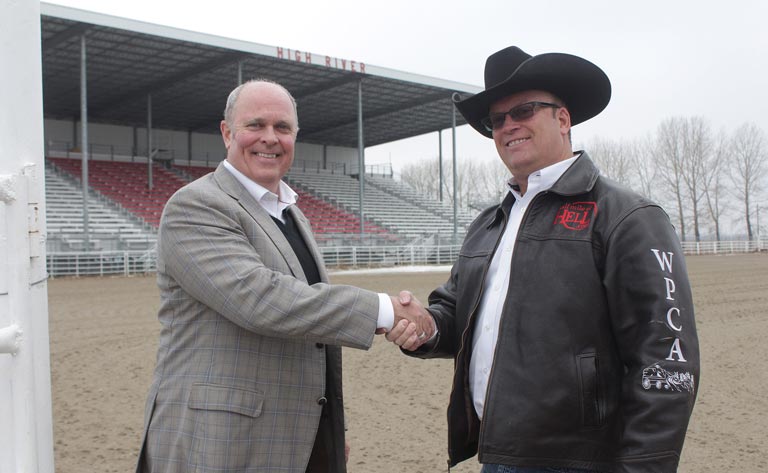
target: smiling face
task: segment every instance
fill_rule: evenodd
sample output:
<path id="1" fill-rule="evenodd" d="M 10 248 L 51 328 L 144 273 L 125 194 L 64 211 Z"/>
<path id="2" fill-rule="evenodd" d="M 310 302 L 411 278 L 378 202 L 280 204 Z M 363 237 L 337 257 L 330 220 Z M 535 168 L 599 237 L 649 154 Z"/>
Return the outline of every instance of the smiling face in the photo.
<path id="1" fill-rule="evenodd" d="M 507 115 L 503 127 L 492 131 L 492 135 L 500 157 L 524 192 L 527 187 L 527 179 L 530 174 L 572 156 L 571 144 L 568 135 L 570 128 L 570 116 L 566 108 L 549 108 L 543 107 L 537 109 L 534 115 L 526 120 L 516 121 Z M 490 108 L 490 113 L 503 113 L 521 104 L 534 101 L 560 103 L 559 99 L 545 91 L 529 90 L 513 94 L 494 102 Z"/>
<path id="2" fill-rule="evenodd" d="M 278 195 L 280 180 L 290 168 L 293 161 L 298 122 L 292 100 L 284 89 L 275 84 L 264 82 L 247 83 L 240 92 L 235 103 L 229 120 L 223 120 L 220 126 L 227 153 L 227 160 L 239 171 L 258 184 Z"/>

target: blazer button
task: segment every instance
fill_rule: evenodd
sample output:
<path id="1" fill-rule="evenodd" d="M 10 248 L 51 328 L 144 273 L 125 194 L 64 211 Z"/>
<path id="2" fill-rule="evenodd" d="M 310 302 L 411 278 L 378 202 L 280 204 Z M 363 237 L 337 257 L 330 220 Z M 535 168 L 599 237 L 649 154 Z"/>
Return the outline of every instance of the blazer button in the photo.
<path id="1" fill-rule="evenodd" d="M 318 399 L 317 402 L 321 406 L 326 404 L 327 403 L 327 399 L 326 397 L 322 397 Z"/>
<path id="2" fill-rule="evenodd" d="M 316 343 L 316 347 L 320 349 L 324 348 L 324 345 L 325 344 L 317 342 L 319 343 Z"/>

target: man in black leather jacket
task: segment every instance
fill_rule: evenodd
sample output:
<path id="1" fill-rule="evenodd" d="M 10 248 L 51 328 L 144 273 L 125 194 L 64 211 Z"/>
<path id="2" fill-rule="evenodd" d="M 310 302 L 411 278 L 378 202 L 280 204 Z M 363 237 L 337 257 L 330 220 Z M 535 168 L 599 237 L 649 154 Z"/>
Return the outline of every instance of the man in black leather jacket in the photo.
<path id="1" fill-rule="evenodd" d="M 658 205 L 602 176 L 585 152 L 572 152 L 569 128 L 600 113 L 607 105 L 612 91 L 606 74 L 591 62 L 571 55 L 552 53 L 532 57 L 514 46 L 495 53 L 485 63 L 485 91 L 455 104 L 474 129 L 494 140 L 500 157 L 512 173 L 508 194 L 500 205 L 485 210 L 471 225 L 448 281 L 430 295 L 428 309 L 435 321 L 438 333 L 428 340 L 405 322 L 394 327 L 386 337 L 406 349 L 406 353 L 423 358 L 454 357 L 455 373 L 448 411 L 449 433 L 449 467 L 478 453 L 483 473 L 586 472 L 676 472 L 699 381 L 699 355 L 691 292 L 681 245 L 667 215 Z"/>

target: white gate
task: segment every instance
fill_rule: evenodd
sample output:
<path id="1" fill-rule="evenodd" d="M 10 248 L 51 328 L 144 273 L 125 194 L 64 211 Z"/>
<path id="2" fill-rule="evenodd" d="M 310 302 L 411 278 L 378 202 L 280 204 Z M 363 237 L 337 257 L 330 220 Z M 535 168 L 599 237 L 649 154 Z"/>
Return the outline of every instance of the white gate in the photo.
<path id="1" fill-rule="evenodd" d="M 53 453 L 45 245 L 44 178 L 40 6 L 38 1 L 0 0 L 0 62 L 3 66 L 0 76 L 0 204 L 0 473 L 53 473 Z"/>

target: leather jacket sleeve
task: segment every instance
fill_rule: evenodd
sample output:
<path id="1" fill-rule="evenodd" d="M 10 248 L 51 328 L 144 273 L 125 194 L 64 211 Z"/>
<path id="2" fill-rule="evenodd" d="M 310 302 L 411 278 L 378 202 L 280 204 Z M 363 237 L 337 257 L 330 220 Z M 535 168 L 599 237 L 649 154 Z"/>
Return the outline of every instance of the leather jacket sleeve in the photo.
<path id="1" fill-rule="evenodd" d="M 404 354 L 424 359 L 437 358 L 454 358 L 459 348 L 459 337 L 457 333 L 456 318 L 456 284 L 457 276 L 456 272 L 459 265 L 454 265 L 450 277 L 447 282 L 435 289 L 429 296 L 427 309 L 434 318 L 437 329 L 437 336 L 414 351 L 401 350 Z"/>
<path id="2" fill-rule="evenodd" d="M 622 429 L 615 460 L 615 473 L 664 472 L 676 471 L 680 453 L 699 384 L 699 350 L 692 299 L 685 261 L 678 237 L 663 210 L 653 204 L 636 209 L 617 221 L 614 228 L 608 229 L 605 238 L 603 278 L 615 340 L 624 368 L 620 402 Z"/>

